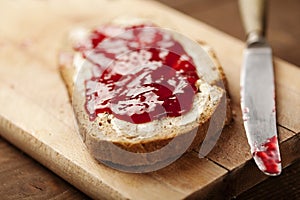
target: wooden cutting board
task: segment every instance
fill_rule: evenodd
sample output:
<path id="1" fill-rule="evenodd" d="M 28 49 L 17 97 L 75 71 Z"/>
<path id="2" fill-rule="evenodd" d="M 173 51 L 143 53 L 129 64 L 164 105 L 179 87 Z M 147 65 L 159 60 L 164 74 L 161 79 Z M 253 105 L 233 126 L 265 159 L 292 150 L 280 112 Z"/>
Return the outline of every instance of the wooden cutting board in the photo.
<path id="1" fill-rule="evenodd" d="M 33 0 L 3 0 L 0 4 L 0 124 L 0 135 L 5 138 L 57 174 L 93 198 L 144 199 L 161 199 L 204 198 L 236 195 L 267 178 L 256 167 L 251 157 L 243 128 L 239 103 L 239 74 L 242 56 L 243 43 L 213 28 L 153 1 L 123 0 L 70 0 L 66 1 L 54 0 L 41 1 Z M 214 48 L 227 76 L 229 84 L 229 92 L 232 99 L 234 119 L 233 123 L 225 128 L 217 144 L 209 155 L 203 159 L 199 159 L 196 152 L 187 154 L 169 166 L 156 172 L 144 174 L 130 174 L 117 171 L 98 163 L 90 156 L 76 131 L 74 117 L 65 88 L 57 69 L 57 53 L 65 36 L 70 28 L 83 24 L 99 24 L 123 15 L 136 16 L 150 19 L 161 26 L 174 29 L 196 40 L 204 40 Z M 285 167 L 291 164 L 300 157 L 300 78 L 300 69 L 279 59 L 275 59 L 278 122 L 278 126 L 283 164 Z"/>

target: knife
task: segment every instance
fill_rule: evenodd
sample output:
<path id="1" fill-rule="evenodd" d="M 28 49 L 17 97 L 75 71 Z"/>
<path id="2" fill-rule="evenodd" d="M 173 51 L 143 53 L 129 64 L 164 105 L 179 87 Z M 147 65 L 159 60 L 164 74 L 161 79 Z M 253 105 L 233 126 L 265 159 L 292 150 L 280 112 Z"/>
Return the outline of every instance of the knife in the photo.
<path id="1" fill-rule="evenodd" d="M 281 161 L 277 135 L 276 122 L 275 92 L 273 67 L 272 58 L 272 50 L 264 38 L 265 30 L 265 20 L 266 0 L 239 0 L 239 6 L 242 19 L 247 36 L 247 46 L 244 52 L 244 60 L 242 65 L 240 85 L 241 87 L 241 106 L 245 130 L 249 144 L 251 148 L 251 152 L 256 163 L 259 169 L 268 175 L 275 176 L 281 174 Z"/>

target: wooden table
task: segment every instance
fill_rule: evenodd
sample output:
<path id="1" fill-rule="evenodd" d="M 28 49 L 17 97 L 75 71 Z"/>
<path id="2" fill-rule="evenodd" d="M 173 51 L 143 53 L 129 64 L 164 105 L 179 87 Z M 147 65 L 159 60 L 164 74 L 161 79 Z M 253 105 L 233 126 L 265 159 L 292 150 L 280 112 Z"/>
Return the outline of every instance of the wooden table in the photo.
<path id="1" fill-rule="evenodd" d="M 20 199 L 26 198 L 30 199 L 34 198 L 39 199 L 53 198 L 58 199 L 82 199 L 89 198 L 47 169 L 9 143 L 4 139 L 0 137 L 0 181 L 0 194 L 3 199 Z M 300 61 L 298 56 L 300 52 L 299 44 L 300 42 L 300 29 L 298 25 L 300 17 L 299 13 L 300 3 L 296 0 L 288 0 L 283 2 L 279 0 L 272 0 L 270 7 L 270 17 L 269 40 L 274 49 L 275 55 L 285 59 L 289 62 L 294 64 L 300 67 Z M 163 0 L 161 1 L 192 16 L 240 39 L 244 38 L 238 15 L 236 2 L 231 0 L 217 1 L 208 0 L 198 1 L 194 0 L 180 1 Z M 299 172 L 300 160 L 289 167 L 285 169 L 282 176 L 268 179 L 257 186 L 241 194 L 238 198 L 243 199 L 257 197 L 264 198 L 276 195 L 295 197 L 299 197 L 299 189 L 300 181 Z M 31 41 L 24 41 L 23 45 L 28 45 Z M 270 190 L 274 193 L 266 193 L 265 190 Z M 279 12 L 282 8 L 286 12 Z"/>

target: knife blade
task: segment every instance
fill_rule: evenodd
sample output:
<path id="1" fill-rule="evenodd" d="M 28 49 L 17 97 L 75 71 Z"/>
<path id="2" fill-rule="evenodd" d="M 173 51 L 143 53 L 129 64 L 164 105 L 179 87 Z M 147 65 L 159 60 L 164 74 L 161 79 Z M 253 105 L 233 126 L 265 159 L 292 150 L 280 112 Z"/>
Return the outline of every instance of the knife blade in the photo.
<path id="1" fill-rule="evenodd" d="M 275 95 L 274 77 L 272 57 L 272 51 L 264 37 L 264 30 L 265 9 L 266 1 L 262 0 L 240 0 L 239 3 L 242 17 L 247 34 L 247 46 L 244 52 L 244 58 L 242 66 L 240 83 L 241 89 L 241 106 L 245 130 L 253 157 L 259 169 L 265 173 L 265 174 L 274 176 L 281 174 L 281 161 L 277 135 L 276 118 Z"/>

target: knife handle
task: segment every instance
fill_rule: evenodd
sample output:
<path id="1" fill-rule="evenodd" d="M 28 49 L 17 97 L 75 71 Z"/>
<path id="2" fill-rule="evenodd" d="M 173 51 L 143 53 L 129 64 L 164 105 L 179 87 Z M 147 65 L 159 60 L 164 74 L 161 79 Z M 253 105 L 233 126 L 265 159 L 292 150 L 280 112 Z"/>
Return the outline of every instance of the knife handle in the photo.
<path id="1" fill-rule="evenodd" d="M 251 44 L 251 43 L 258 42 L 262 40 L 265 34 L 265 30 L 266 8 L 266 0 L 239 0 L 239 7 L 243 23 L 247 36 L 247 42 Z"/>

